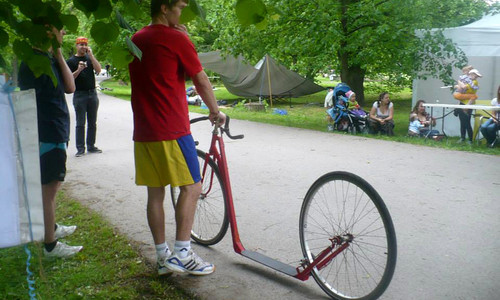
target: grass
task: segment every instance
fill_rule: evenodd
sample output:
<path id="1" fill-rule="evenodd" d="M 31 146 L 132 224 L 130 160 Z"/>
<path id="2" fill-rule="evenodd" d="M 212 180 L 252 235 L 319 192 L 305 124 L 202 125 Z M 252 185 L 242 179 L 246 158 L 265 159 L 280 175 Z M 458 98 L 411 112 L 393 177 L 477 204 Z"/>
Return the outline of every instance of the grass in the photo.
<path id="1" fill-rule="evenodd" d="M 173 280 L 156 275 L 156 269 L 146 263 L 144 258 L 139 255 L 138 248 L 122 235 L 117 233 L 110 224 L 97 214 L 74 200 L 68 199 L 63 193 L 59 193 L 57 201 L 58 205 L 57 211 L 58 221 L 64 224 L 74 224 L 79 225 L 77 231 L 66 239 L 69 245 L 84 245 L 84 249 L 73 258 L 65 259 L 44 259 L 42 253 L 42 245 L 38 243 L 31 243 L 28 247 L 32 254 L 30 270 L 34 273 L 36 298 L 41 299 L 173 299 L 191 299 L 196 298 L 176 286 Z M 26 277 L 26 255 L 23 245 L 0 250 L 0 299 L 29 299 Z"/>
<path id="2" fill-rule="evenodd" d="M 314 94 L 297 98 L 287 99 L 274 99 L 272 108 L 268 105 L 265 112 L 256 112 L 248 111 L 241 105 L 222 107 L 223 111 L 235 119 L 247 120 L 284 126 L 301 128 L 319 131 L 326 131 L 325 109 L 323 107 L 325 92 L 319 92 Z M 457 144 L 458 137 L 450 137 L 439 142 L 426 139 L 407 137 L 408 117 L 411 110 L 412 94 L 410 88 L 398 93 L 391 93 L 391 99 L 394 103 L 394 120 L 395 124 L 394 137 L 367 135 L 367 137 L 394 141 L 454 150 L 496 155 L 500 155 L 500 148 L 489 149 L 484 145 Z M 104 90 L 106 94 L 130 101 L 130 86 L 120 84 L 113 80 L 106 80 L 100 85 L 113 90 Z M 365 101 L 364 110 L 369 111 L 373 102 L 377 99 L 378 95 L 375 91 L 380 90 L 380 84 L 370 82 L 365 92 Z M 215 93 L 217 100 L 225 100 L 230 104 L 244 99 L 229 93 L 223 85 L 217 83 Z M 189 106 L 191 112 L 206 114 L 208 110 L 195 106 Z M 337 83 L 321 77 L 319 83 L 323 86 L 333 86 Z M 273 109 L 287 110 L 287 115 L 274 114 Z M 339 131 L 335 134 L 344 134 Z M 190 85 L 189 81 L 186 85 Z"/>

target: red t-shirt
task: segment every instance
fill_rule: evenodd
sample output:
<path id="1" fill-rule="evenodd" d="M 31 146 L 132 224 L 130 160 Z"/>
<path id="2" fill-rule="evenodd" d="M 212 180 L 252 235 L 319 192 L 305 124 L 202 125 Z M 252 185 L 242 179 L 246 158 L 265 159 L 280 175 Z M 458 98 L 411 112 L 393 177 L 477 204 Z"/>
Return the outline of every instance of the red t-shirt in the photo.
<path id="1" fill-rule="evenodd" d="M 195 49 L 186 34 L 164 25 L 148 25 L 133 35 L 132 40 L 142 52 L 142 59 L 135 58 L 129 65 L 132 93 L 131 97 L 134 116 L 134 129 L 133 140 L 139 142 L 147 142 L 169 140 L 174 140 L 190 133 L 189 114 L 185 88 L 185 75 L 192 77 L 203 70 Z"/>

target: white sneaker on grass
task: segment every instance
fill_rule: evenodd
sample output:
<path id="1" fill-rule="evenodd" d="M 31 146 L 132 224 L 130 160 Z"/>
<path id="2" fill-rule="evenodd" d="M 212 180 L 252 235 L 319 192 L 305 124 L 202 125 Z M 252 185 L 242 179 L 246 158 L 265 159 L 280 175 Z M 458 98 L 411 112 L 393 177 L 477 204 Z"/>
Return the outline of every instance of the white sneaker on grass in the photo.
<path id="1" fill-rule="evenodd" d="M 58 224 L 57 223 L 57 227 L 55 231 L 55 238 L 58 239 L 63 238 L 72 234 L 76 230 L 77 226 L 66 226 Z"/>
<path id="2" fill-rule="evenodd" d="M 167 258 L 166 263 L 166 267 L 171 270 L 177 272 L 186 272 L 193 275 L 207 275 L 213 273 L 216 267 L 211 263 L 205 262 L 197 255 L 190 249 L 186 258 L 181 258 L 174 253 L 174 254 Z"/>
<path id="3" fill-rule="evenodd" d="M 168 251 L 167 249 L 166 256 L 162 258 L 157 258 L 157 265 L 158 275 L 166 275 L 164 274 L 172 273 L 172 270 L 168 269 L 166 265 L 167 264 L 166 260 L 172 255 L 172 253 L 169 249 Z"/>
<path id="4" fill-rule="evenodd" d="M 83 246 L 70 246 L 64 243 L 58 241 L 56 245 L 53 250 L 49 252 L 44 248 L 43 250 L 45 257 L 52 258 L 65 258 L 70 257 L 74 255 L 82 250 Z"/>

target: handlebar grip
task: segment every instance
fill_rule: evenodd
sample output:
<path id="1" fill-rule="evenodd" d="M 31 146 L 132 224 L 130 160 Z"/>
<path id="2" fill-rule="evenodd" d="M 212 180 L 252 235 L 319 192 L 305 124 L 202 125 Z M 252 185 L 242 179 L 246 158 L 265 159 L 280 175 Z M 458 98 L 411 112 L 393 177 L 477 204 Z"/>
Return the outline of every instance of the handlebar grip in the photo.
<path id="1" fill-rule="evenodd" d="M 191 125 L 192 124 L 200 121 L 208 120 L 210 118 L 207 116 L 201 116 L 203 117 L 194 118 L 190 120 Z"/>
<path id="2" fill-rule="evenodd" d="M 234 136 L 232 136 L 226 132 L 227 136 L 232 139 L 243 139 L 244 137 L 244 135 L 243 134 Z"/>
<path id="3" fill-rule="evenodd" d="M 220 130 L 225 133 L 231 139 L 243 139 L 244 137 L 244 135 L 243 134 L 234 136 L 232 135 L 231 134 L 229 128 L 230 117 L 226 115 L 226 121 L 223 128 L 222 126 L 220 129 Z M 190 120 L 190 122 L 191 124 L 209 119 L 209 117 L 207 116 L 201 116 L 203 117 L 194 118 Z"/>

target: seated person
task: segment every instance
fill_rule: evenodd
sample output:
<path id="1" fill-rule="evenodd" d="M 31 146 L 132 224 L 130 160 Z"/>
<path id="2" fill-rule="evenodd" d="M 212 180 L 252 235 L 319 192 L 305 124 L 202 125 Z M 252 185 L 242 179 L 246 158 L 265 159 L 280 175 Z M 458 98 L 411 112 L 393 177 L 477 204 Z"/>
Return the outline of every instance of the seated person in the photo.
<path id="1" fill-rule="evenodd" d="M 488 147 L 493 148 L 498 143 L 496 136 L 498 130 L 500 130 L 500 111 L 496 111 L 495 117 L 491 118 L 481 125 L 480 130 L 483 136 L 486 138 Z M 500 106 L 500 85 L 497 92 L 497 98 L 492 99 L 491 105 L 496 106 Z"/>
<path id="2" fill-rule="evenodd" d="M 356 100 L 356 95 L 354 92 L 350 91 L 349 90 L 346 94 L 346 96 L 348 100 L 348 108 L 350 113 L 359 118 L 363 118 L 366 117 L 367 114 L 366 113 L 360 106 Z"/>
<path id="3" fill-rule="evenodd" d="M 443 137 L 441 136 L 438 130 L 430 130 L 430 126 L 436 126 L 436 119 L 431 117 L 425 110 L 425 107 L 422 105 L 426 102 L 423 100 L 418 100 L 415 105 L 411 113 L 410 118 L 412 114 L 416 115 L 417 119 L 423 126 L 419 131 L 419 135 L 422 137 L 427 137 L 431 138 L 435 140 L 439 140 Z"/>
<path id="4" fill-rule="evenodd" d="M 186 88 L 186 97 L 188 104 L 193 105 L 201 105 L 202 100 L 200 96 L 198 94 L 195 87 L 193 86 Z"/>
<path id="5" fill-rule="evenodd" d="M 196 88 L 195 86 L 191 86 L 186 89 L 186 95 L 190 97 L 196 96 L 197 94 Z"/>
<path id="6" fill-rule="evenodd" d="M 384 92 L 379 95 L 379 99 L 374 103 L 370 111 L 368 122 L 369 126 L 369 132 L 373 134 L 381 133 L 390 136 L 394 136 L 393 130 L 394 126 L 393 115 L 394 113 L 393 104 L 390 100 L 388 92 Z"/>
<path id="7" fill-rule="evenodd" d="M 424 126 L 418 119 L 418 118 L 417 114 L 413 113 L 411 113 L 410 116 L 410 122 L 408 130 L 408 135 L 411 136 L 420 136 L 420 129 L 424 127 Z"/>

